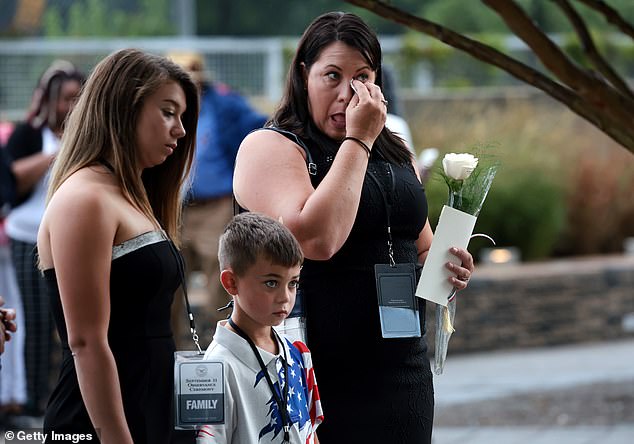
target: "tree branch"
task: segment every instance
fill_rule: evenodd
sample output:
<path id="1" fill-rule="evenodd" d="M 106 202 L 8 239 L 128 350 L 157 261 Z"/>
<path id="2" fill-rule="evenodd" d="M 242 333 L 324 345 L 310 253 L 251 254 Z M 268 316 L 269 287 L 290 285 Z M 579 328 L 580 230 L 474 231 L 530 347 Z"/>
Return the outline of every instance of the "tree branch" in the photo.
<path id="1" fill-rule="evenodd" d="M 530 47 L 547 69 L 557 76 L 564 83 L 576 91 L 590 104 L 612 118 L 622 126 L 633 125 L 632 113 L 628 111 L 634 109 L 634 100 L 621 94 L 609 85 L 579 68 L 545 35 L 513 0 L 483 0 L 481 1 L 492 9 L 507 23 L 508 27 Z"/>
<path id="2" fill-rule="evenodd" d="M 617 11 L 601 0 L 576 0 L 599 12 L 605 17 L 607 21 L 617 27 L 623 33 L 634 39 L 634 27 L 621 16 Z"/>
<path id="3" fill-rule="evenodd" d="M 579 95 L 565 86 L 551 79 L 540 72 L 486 45 L 468 38 L 438 24 L 410 14 L 379 0 L 346 0 L 347 2 L 373 12 L 382 17 L 433 37 L 452 47 L 459 49 L 488 64 L 496 66 L 512 75 L 520 80 L 541 90 L 566 106 L 574 112 L 594 125 L 634 154 L 634 134 L 631 130 L 632 126 L 632 117 L 625 126 L 621 121 L 606 114 L 603 107 L 593 102 L 588 102 L 585 97 Z"/>
<path id="4" fill-rule="evenodd" d="M 577 12 L 567 0 L 552 0 L 557 4 L 567 17 L 573 26 L 581 42 L 587 56 L 598 70 L 618 91 L 631 99 L 634 99 L 634 94 L 624 80 L 620 76 L 605 60 L 601 55 L 596 47 L 589 31 L 583 20 Z"/>

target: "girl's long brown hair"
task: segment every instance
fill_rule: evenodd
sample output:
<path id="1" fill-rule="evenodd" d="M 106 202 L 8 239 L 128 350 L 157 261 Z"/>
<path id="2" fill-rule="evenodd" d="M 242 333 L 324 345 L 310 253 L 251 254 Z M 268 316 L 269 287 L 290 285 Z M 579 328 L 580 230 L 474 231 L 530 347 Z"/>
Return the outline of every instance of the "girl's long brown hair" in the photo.
<path id="1" fill-rule="evenodd" d="M 125 198 L 149 218 L 159 224 L 178 245 L 181 214 L 181 190 L 191 167 L 194 151 L 199 104 L 197 87 L 187 73 L 180 67 L 166 58 L 133 49 L 124 49 L 109 55 L 96 66 L 82 90 L 78 102 L 68 118 L 62 140 L 62 145 L 54 164 L 48 194 L 49 200 L 67 178 L 80 169 L 106 160 L 111 163 Z M 187 108 L 181 119 L 187 135 L 178 140 L 178 146 L 163 164 L 147 169 L 139 177 L 137 161 L 136 127 L 145 99 L 171 80 L 181 85 L 185 95 Z"/>

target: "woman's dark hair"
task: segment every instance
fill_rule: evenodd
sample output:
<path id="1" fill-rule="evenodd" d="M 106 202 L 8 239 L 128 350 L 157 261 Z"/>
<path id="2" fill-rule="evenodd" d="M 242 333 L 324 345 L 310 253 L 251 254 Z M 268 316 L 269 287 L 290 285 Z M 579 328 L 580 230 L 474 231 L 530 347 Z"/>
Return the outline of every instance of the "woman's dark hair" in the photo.
<path id="1" fill-rule="evenodd" d="M 380 44 L 375 33 L 355 14 L 340 12 L 330 12 L 317 17 L 307 28 L 300 39 L 297 50 L 290 67 L 282 100 L 269 124 L 294 132 L 301 137 L 313 140 L 322 148 L 331 151 L 336 150 L 340 142 L 332 140 L 315 127 L 308 108 L 308 99 L 302 74 L 302 63 L 308 70 L 318 60 L 324 48 L 335 42 L 340 41 L 359 51 L 376 74 L 376 83 L 380 88 L 382 84 L 382 73 L 381 64 L 382 56 Z M 403 141 L 385 127 L 375 141 L 373 150 L 388 161 L 397 164 L 411 162 L 411 155 Z"/>

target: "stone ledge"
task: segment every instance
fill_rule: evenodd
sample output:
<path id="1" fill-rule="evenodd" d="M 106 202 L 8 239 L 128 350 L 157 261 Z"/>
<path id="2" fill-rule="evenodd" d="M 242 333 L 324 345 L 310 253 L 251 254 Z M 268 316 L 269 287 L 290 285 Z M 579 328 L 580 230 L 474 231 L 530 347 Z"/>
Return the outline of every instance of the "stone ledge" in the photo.
<path id="1" fill-rule="evenodd" d="M 458 295 L 455 325 L 456 331 L 451 338 L 450 347 L 453 353 L 576 343 L 634 337 L 634 333 L 627 322 L 634 314 L 634 256 L 609 256 L 562 259 L 547 262 L 496 266 L 490 265 L 478 267 L 468 288 Z M 435 325 L 435 305 L 430 303 L 427 312 L 427 340 L 432 356 L 434 343 Z"/>

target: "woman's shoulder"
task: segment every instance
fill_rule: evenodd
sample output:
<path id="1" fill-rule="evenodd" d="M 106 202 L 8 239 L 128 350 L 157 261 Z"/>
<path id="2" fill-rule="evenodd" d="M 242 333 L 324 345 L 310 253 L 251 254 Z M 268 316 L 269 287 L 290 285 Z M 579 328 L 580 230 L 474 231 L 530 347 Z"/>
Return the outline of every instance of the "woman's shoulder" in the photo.
<path id="1" fill-rule="evenodd" d="M 246 136 L 241 144 L 238 152 L 238 156 L 246 156 L 269 161 L 281 157 L 288 159 L 289 153 L 299 153 L 305 159 L 306 155 L 305 150 L 301 145 L 299 140 L 290 132 L 268 127 L 253 131 Z"/>
<path id="2" fill-rule="evenodd" d="M 287 136 L 292 133 L 273 127 L 263 127 L 250 132 L 243 140 L 243 145 L 248 145 L 265 143 L 290 145 L 296 143 Z"/>

